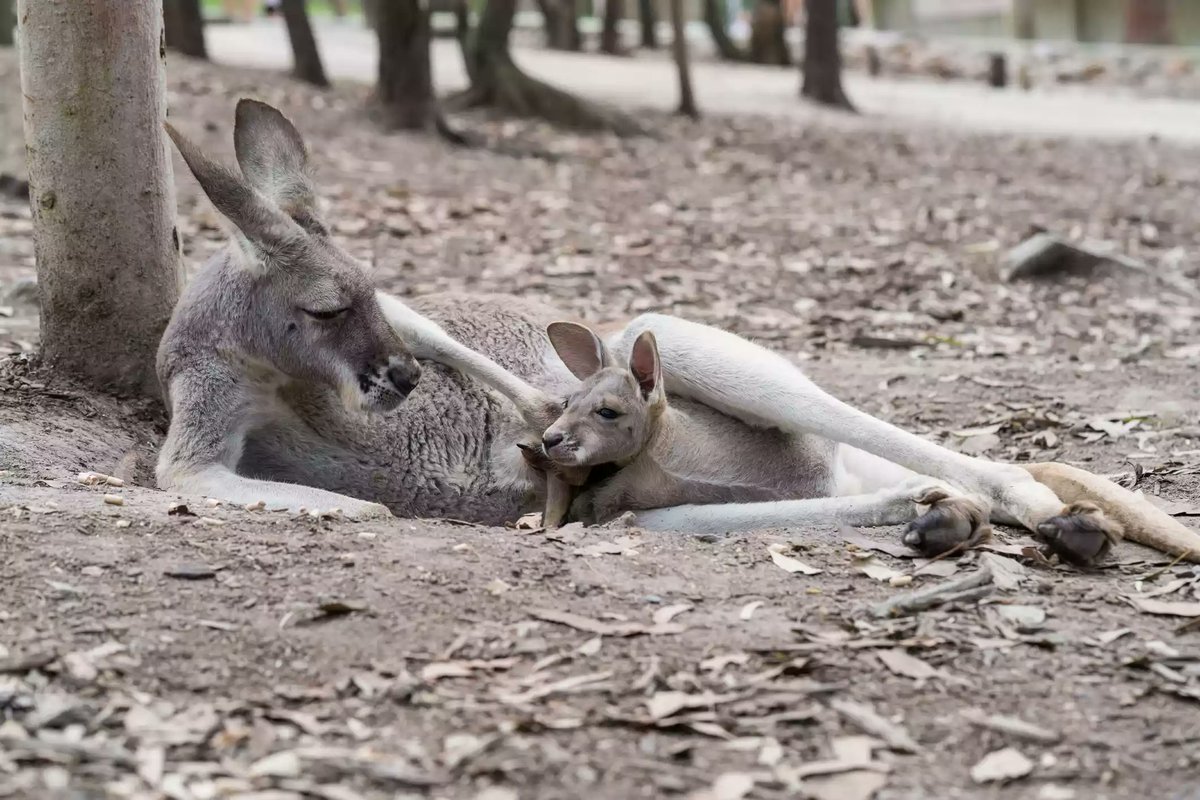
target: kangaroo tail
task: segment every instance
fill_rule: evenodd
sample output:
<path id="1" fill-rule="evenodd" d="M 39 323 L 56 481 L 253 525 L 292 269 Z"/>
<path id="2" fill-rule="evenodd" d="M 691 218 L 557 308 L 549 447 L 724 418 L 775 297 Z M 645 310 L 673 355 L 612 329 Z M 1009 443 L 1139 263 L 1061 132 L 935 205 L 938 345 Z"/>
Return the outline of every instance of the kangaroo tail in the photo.
<path id="1" fill-rule="evenodd" d="M 1200 564 L 1200 533 L 1186 526 L 1154 505 L 1142 495 L 1128 490 L 1100 476 L 1075 467 L 1057 463 L 1020 464 L 1039 482 L 1051 489 L 1066 504 L 1081 501 L 1090 501 L 1100 507 L 1108 517 L 1123 525 L 1126 538 L 1173 556 Z"/>

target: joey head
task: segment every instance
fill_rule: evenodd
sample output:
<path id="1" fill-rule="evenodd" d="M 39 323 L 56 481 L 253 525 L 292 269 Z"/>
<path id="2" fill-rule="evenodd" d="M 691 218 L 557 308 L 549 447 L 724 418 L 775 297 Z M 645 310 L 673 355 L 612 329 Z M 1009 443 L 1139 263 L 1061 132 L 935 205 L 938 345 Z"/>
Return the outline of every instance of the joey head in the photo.
<path id="1" fill-rule="evenodd" d="M 544 432 L 542 444 L 548 460 L 559 467 L 581 467 L 605 464 L 625 465 L 641 453 L 653 436 L 658 422 L 667 405 L 658 352 L 653 333 L 646 331 L 636 338 L 627 365 L 618 365 L 600 338 L 586 326 L 565 322 L 555 322 L 548 326 L 547 332 L 552 345 L 566 366 L 583 383 L 563 401 L 561 415 Z"/>

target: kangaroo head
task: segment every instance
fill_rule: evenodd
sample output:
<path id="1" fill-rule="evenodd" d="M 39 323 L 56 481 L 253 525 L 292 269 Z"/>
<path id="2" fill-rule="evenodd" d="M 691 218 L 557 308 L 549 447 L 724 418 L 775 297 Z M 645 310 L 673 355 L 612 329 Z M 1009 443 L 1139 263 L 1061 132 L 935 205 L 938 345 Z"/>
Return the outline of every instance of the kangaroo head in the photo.
<path id="1" fill-rule="evenodd" d="M 652 332 L 646 331 L 635 340 L 627 366 L 618 366 L 600 338 L 587 327 L 573 323 L 555 322 L 548 326 L 547 332 L 552 346 L 567 367 L 582 383 L 576 391 L 564 400 L 562 414 L 543 434 L 543 447 L 550 460 L 559 465 L 577 467 L 626 462 L 639 454 L 651 438 L 658 420 L 666 407 L 658 350 Z"/>
<path id="2" fill-rule="evenodd" d="M 208 157 L 195 144 L 168 125 L 169 134 L 209 199 L 234 227 L 231 257 L 250 283 L 243 340 L 247 356 L 267 364 L 292 379 L 322 383 L 337 390 L 348 407 L 382 412 L 396 407 L 414 387 L 421 373 L 417 363 L 384 318 L 364 267 L 332 239 L 320 213 L 316 194 L 307 170 L 307 151 L 299 132 L 277 109 L 257 101 L 242 99 L 237 106 L 234 139 L 240 174 Z"/>

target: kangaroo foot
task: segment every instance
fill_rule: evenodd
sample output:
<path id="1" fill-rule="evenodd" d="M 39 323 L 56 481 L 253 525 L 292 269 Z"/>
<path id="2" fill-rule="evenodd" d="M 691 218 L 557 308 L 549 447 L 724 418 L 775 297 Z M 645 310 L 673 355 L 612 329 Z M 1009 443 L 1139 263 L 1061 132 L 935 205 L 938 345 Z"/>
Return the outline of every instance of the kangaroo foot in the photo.
<path id="1" fill-rule="evenodd" d="M 1105 516 L 1098 506 L 1090 502 L 1082 501 L 1067 505 L 1059 515 L 1050 518 L 1039 524 L 1035 535 L 1043 542 L 1042 553 L 1057 555 L 1060 561 L 1079 567 L 1092 567 L 1107 557 L 1113 546 L 1122 540 L 1123 532 L 1120 524 Z"/>
<path id="2" fill-rule="evenodd" d="M 935 557 L 967 549 L 987 539 L 992 532 L 987 523 L 988 512 L 983 504 L 967 496 L 951 495 L 941 488 L 933 488 L 915 500 L 921 505 L 930 506 L 927 511 L 909 524 L 902 538 L 903 543 L 929 557 Z"/>

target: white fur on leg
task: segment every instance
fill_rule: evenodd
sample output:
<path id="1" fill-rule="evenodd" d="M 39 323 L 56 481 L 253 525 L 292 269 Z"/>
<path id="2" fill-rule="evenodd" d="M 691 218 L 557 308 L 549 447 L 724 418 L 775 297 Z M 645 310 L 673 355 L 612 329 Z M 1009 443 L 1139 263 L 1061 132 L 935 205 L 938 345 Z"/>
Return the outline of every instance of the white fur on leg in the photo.
<path id="1" fill-rule="evenodd" d="M 263 501 L 268 509 L 284 508 L 294 512 L 302 509 L 327 511 L 336 508 L 348 519 L 367 519 L 392 517 L 391 512 L 383 505 L 312 487 L 295 484 L 246 478 L 221 465 L 211 465 L 200 470 L 173 476 L 165 482 L 160 481 L 160 488 L 218 499 L 232 504 L 245 505 Z"/>
<path id="2" fill-rule="evenodd" d="M 941 488 L 945 485 L 939 481 L 918 477 L 901 486 L 856 496 L 747 503 L 679 506 L 636 512 L 636 523 L 646 529 L 719 534 L 776 527 L 849 525 L 871 527 L 905 524 L 917 518 L 923 509 L 915 500 L 931 488 Z"/>
<path id="3" fill-rule="evenodd" d="M 873 492 L 884 488 L 896 486 L 912 478 L 918 474 L 911 470 L 859 449 L 843 444 L 838 445 L 836 471 L 836 492 L 840 496 Z"/>

